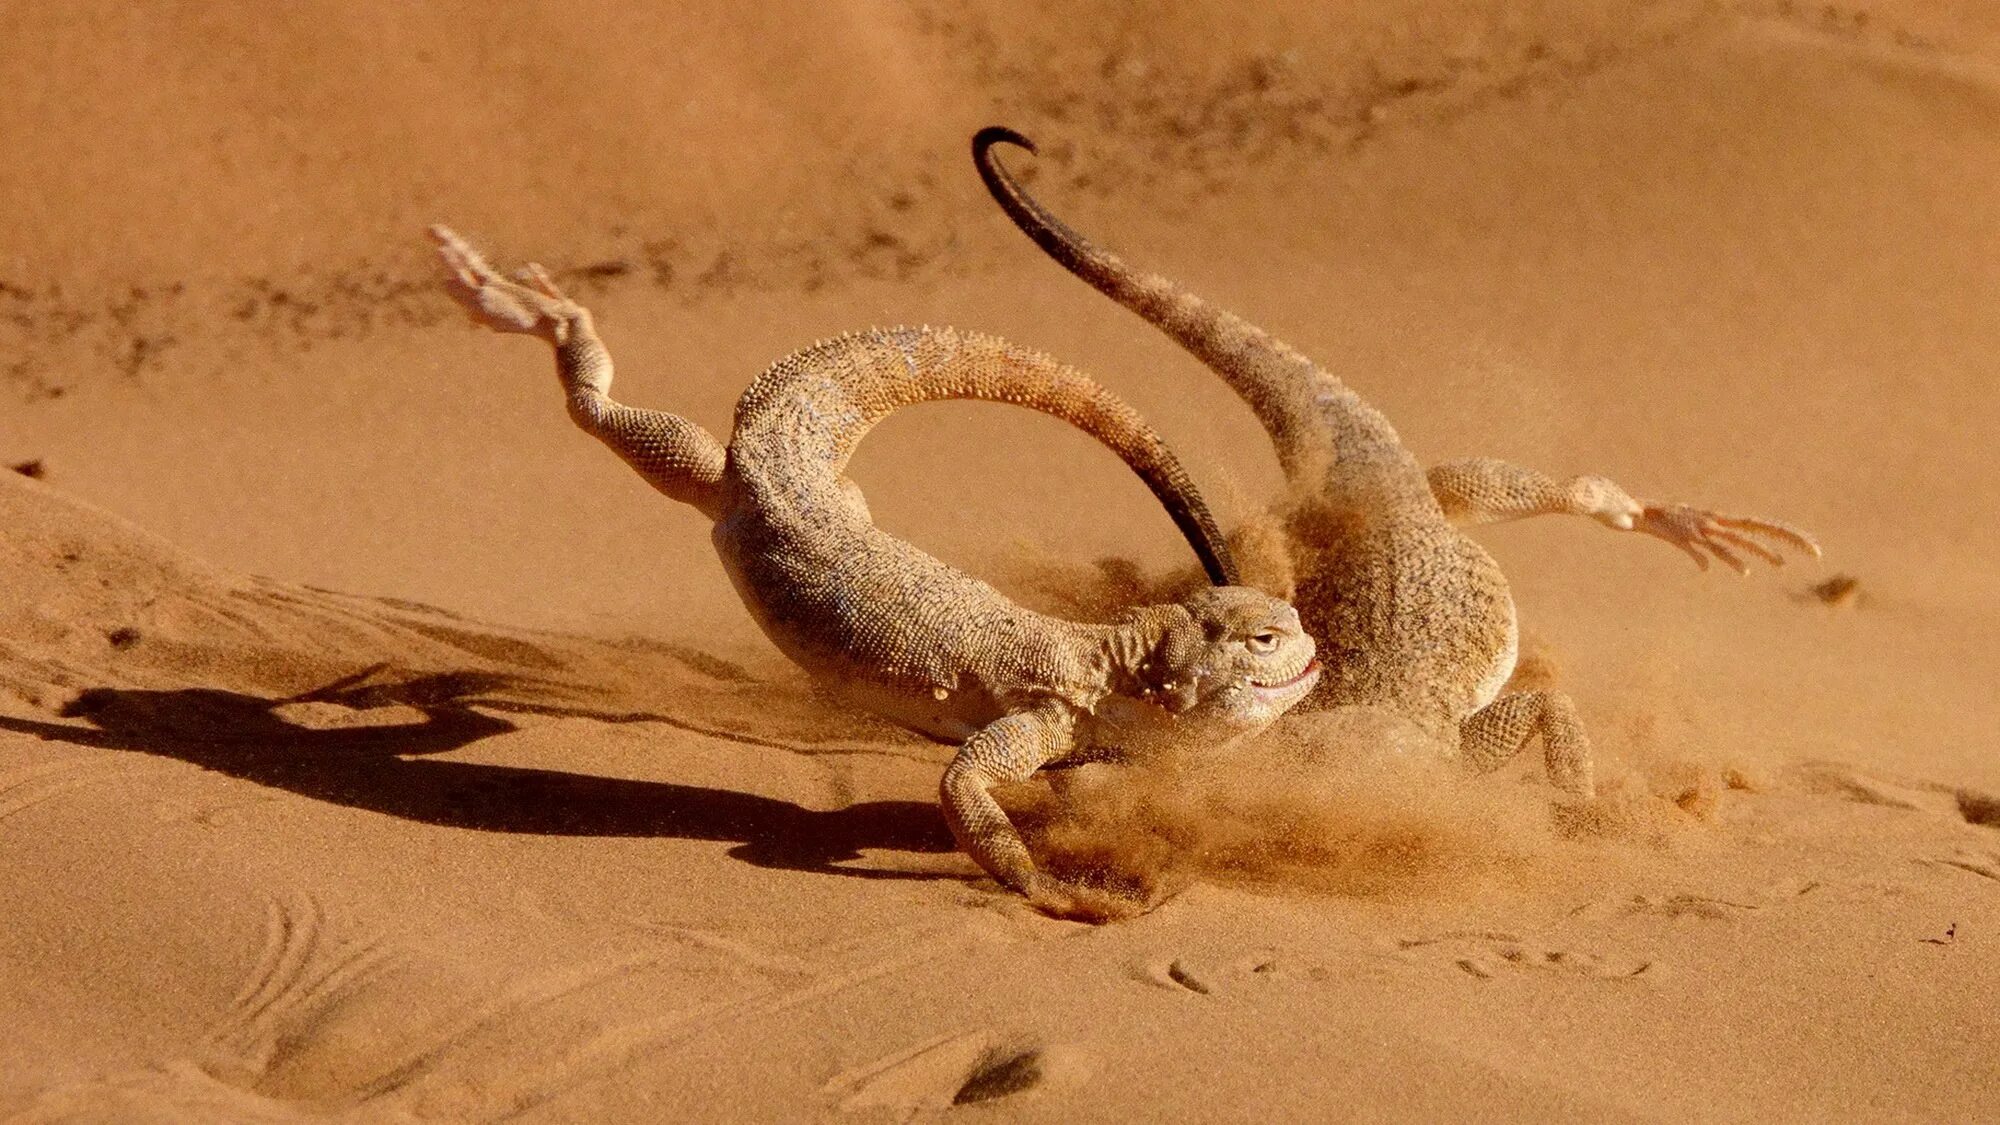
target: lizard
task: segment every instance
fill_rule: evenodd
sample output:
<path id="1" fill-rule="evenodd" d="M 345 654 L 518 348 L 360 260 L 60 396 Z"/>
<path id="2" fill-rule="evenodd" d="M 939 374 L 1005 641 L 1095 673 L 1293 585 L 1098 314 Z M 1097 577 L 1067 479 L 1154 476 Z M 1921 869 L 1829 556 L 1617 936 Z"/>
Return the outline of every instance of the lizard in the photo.
<path id="1" fill-rule="evenodd" d="M 1066 420 L 1109 446 L 1152 487 L 1200 549 L 1216 583 L 1232 568 L 1214 522 L 1172 452 L 1133 409 L 1075 369 L 993 336 L 945 328 L 875 328 L 822 341 L 771 364 L 740 396 L 728 445 L 679 415 L 627 406 L 610 398 L 613 364 L 588 310 L 564 294 L 538 264 L 505 277 L 448 227 L 431 228 L 454 295 L 480 326 L 536 337 L 552 347 L 571 418 L 667 497 L 691 505 L 713 521 L 712 541 L 739 597 L 774 646 L 840 699 L 935 739 L 960 744 L 939 781 L 940 808 L 956 842 L 987 874 L 1053 916 L 1100 920 L 1132 912 L 1131 904 L 1092 887 L 1060 881 L 1040 871 L 991 790 L 1048 766 L 1146 753 L 1155 746 L 1213 749 L 1259 731 L 1311 691 L 1320 673 L 1314 646 L 1292 605 L 1255 589 L 1217 584 L 1174 603 L 1130 608 L 1109 624 L 1080 623 L 1042 614 L 875 526 L 859 487 L 842 472 L 859 440 L 893 409 L 927 400 L 974 399 L 1018 404 Z"/>
<path id="2" fill-rule="evenodd" d="M 1595 795 L 1590 742 L 1570 695 L 1552 688 L 1503 693 L 1519 659 L 1519 627 L 1511 591 L 1496 561 L 1461 529 L 1542 514 L 1570 514 L 1666 540 L 1708 568 L 1707 552 L 1745 573 L 1745 554 L 1782 566 L 1781 547 L 1821 556 L 1812 537 L 1786 524 L 1719 513 L 1683 504 L 1639 500 L 1602 475 L 1561 479 L 1490 457 L 1462 460 L 1424 469 L 1385 416 L 1333 374 L 1267 332 L 1165 277 L 1138 269 L 1074 231 L 1027 192 L 993 152 L 1002 143 L 1036 151 L 1028 137 L 995 125 L 973 137 L 974 166 L 1008 218 L 1054 260 L 1173 339 L 1226 381 L 1273 438 L 1288 489 L 1277 515 L 1284 532 L 1282 584 L 1320 645 L 1325 674 L 1297 714 L 1340 707 L 1378 707 L 1413 721 L 1453 757 L 1477 771 L 1495 769 L 1516 757 L 1539 734 L 1550 781 L 1578 801 Z"/>

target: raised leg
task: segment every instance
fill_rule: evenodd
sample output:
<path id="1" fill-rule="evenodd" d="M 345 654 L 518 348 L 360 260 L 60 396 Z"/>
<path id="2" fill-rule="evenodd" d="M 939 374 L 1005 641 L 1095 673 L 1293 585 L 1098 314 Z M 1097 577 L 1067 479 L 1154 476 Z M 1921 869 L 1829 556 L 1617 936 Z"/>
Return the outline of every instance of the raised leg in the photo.
<path id="1" fill-rule="evenodd" d="M 553 347 L 570 414 L 576 425 L 608 446 L 655 488 L 672 498 L 693 505 L 713 517 L 720 516 L 726 455 L 721 444 L 699 425 L 672 414 L 628 407 L 608 397 L 613 371 L 610 355 L 595 331 L 590 312 L 563 294 L 540 265 L 529 264 L 512 280 L 498 273 L 455 232 L 437 225 L 430 232 L 453 275 L 451 291 L 477 322 L 498 331 L 538 336 Z"/>
<path id="2" fill-rule="evenodd" d="M 1026 896 L 1037 908 L 1054 916 L 1102 922 L 1136 912 L 1139 906 L 1108 894 L 1066 884 L 1037 870 L 1021 837 L 989 791 L 996 785 L 1025 780 L 1044 765 L 1067 755 L 1074 743 L 1075 719 L 1065 706 L 1052 703 L 993 721 L 965 742 L 945 772 L 940 786 L 941 808 L 959 847 L 995 879 Z"/>
<path id="3" fill-rule="evenodd" d="M 1558 790 L 1584 799 L 1595 795 L 1589 741 L 1568 694 L 1554 690 L 1534 690 L 1503 696 L 1464 720 L 1460 728 L 1460 758 L 1469 768 L 1482 772 L 1499 768 L 1517 756 L 1537 733 L 1542 737 L 1549 780 Z"/>
<path id="4" fill-rule="evenodd" d="M 1749 570 L 1738 549 L 1779 567 L 1786 561 L 1773 545 L 1821 557 L 1820 548 L 1804 531 L 1773 521 L 1727 515 L 1687 505 L 1639 500 L 1605 477 L 1589 475 L 1560 480 L 1530 469 L 1492 458 L 1475 458 L 1436 465 L 1426 473 L 1432 493 L 1447 517 L 1457 526 L 1472 526 L 1547 514 L 1582 515 L 1615 530 L 1634 531 L 1660 538 L 1689 554 L 1705 571 L 1709 565 L 1708 551 L 1741 574 Z"/>

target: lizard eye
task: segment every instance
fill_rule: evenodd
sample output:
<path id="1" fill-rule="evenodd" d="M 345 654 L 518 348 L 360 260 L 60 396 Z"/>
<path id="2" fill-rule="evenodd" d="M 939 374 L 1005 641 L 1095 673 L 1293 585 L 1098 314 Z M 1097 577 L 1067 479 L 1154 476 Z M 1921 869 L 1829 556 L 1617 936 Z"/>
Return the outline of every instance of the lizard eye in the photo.
<path id="1" fill-rule="evenodd" d="M 1246 640 L 1246 646 L 1250 652 L 1260 654 L 1273 652 L 1278 647 L 1279 639 L 1278 635 L 1275 631 L 1268 630 L 1257 633 Z"/>

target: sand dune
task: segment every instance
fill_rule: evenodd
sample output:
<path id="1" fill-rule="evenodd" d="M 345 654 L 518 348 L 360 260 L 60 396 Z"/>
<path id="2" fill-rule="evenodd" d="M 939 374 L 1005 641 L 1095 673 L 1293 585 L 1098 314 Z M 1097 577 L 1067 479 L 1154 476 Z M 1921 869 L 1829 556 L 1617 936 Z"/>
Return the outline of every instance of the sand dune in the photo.
<path id="1" fill-rule="evenodd" d="M 1989 519 L 2000 346 L 2000 21 L 1981 3 L 1462 3 L 1216 9 L 813 5 L 295 5 L 256 17 L 85 4 L 0 11 L 1 122 L 16 172 L 0 184 L 0 463 L 40 461 L 44 479 L 0 475 L 0 1117 L 28 1121 L 919 1119 L 995 1112 L 1018 1118 L 1979 1119 L 2000 1097 L 2000 760 L 1992 753 L 2000 536 Z M 1380 759 L 1393 729 L 1296 726 L 1201 780 L 1091 775 L 1068 807 L 1033 785 L 1008 797 L 1044 860 L 1183 891 L 1153 915 L 1095 930 L 1034 915 L 956 855 L 933 805 L 944 749 L 827 704 L 755 634 L 694 515 L 669 506 L 568 424 L 539 351 L 467 328 L 438 289 L 420 230 L 445 219 L 508 259 L 539 257 L 588 300 L 620 362 L 620 395 L 725 429 L 736 394 L 766 362 L 818 337 L 872 323 L 945 322 L 1015 338 L 1091 370 L 1159 424 L 1230 522 L 1254 519 L 1277 480 L 1267 442 L 1218 381 L 1037 254 L 984 199 L 963 149 L 992 120 L 1042 138 L 1035 189 L 1086 231 L 1274 329 L 1382 405 L 1425 461 L 1486 453 L 1812 527 L 1829 550 L 1826 566 L 1705 576 L 1665 547 L 1544 519 L 1480 533 L 1514 580 L 1534 660 L 1580 700 L 1608 792 L 1587 815 L 1553 818 L 1534 768 L 1467 781 Z M 956 404 L 907 411 L 870 437 L 855 466 L 880 523 L 1037 604 L 1081 612 L 1189 561 L 1169 522 L 1114 458 L 1049 420 Z M 1855 584 L 1835 605 L 1811 589 L 1843 573 Z"/>

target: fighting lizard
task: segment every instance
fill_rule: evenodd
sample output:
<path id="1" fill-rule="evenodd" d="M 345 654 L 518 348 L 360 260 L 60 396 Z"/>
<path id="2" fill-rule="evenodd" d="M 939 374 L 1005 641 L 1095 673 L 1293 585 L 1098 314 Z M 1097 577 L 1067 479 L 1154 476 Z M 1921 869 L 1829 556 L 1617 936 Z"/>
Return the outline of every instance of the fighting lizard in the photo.
<path id="1" fill-rule="evenodd" d="M 586 309 L 564 295 L 539 265 L 503 277 L 451 230 L 434 226 L 431 233 L 452 276 L 451 291 L 476 322 L 502 332 L 534 335 L 552 347 L 571 418 L 667 496 L 695 507 L 714 521 L 713 543 L 745 606 L 779 649 L 847 701 L 934 738 L 962 743 L 940 781 L 942 811 L 959 846 L 992 876 L 1051 914 L 1094 919 L 1130 912 L 1132 903 L 1042 874 L 990 790 L 1052 764 L 1146 751 L 1156 746 L 1215 747 L 1262 729 L 1311 690 L 1319 674 L 1314 645 L 1291 605 L 1255 590 L 1218 584 L 1175 604 L 1131 608 L 1114 624 L 1079 624 L 1019 607 L 998 591 L 875 527 L 859 489 L 842 471 L 869 428 L 900 406 L 948 398 L 1021 404 L 1079 426 L 1115 451 L 1166 504 L 1219 583 L 1230 569 L 1221 537 L 1174 455 L 1131 408 L 1079 372 L 997 338 L 949 329 L 877 328 L 827 340 L 780 360 L 755 379 L 740 398 L 727 447 L 691 420 L 613 401 L 611 359 Z"/>
<path id="2" fill-rule="evenodd" d="M 1016 225 L 1062 266 L 1158 328 L 1225 379 L 1271 434 L 1290 489 L 1281 511 L 1295 602 L 1308 631 L 1318 639 L 1326 672 L 1300 711 L 1349 706 L 1381 707 L 1412 720 L 1472 769 L 1492 769 L 1512 759 L 1539 733 L 1551 782 L 1566 793 L 1587 799 L 1594 791 L 1590 745 L 1571 698 L 1556 689 L 1502 694 L 1518 659 L 1518 625 L 1509 588 L 1495 560 L 1457 528 L 1547 513 L 1587 516 L 1611 528 L 1654 535 L 1685 551 L 1707 569 L 1706 550 L 1741 572 L 1748 569 L 1739 551 L 1781 566 L 1780 546 L 1820 555 L 1812 538 L 1784 524 L 1635 499 L 1601 475 L 1562 480 L 1498 460 L 1473 458 L 1423 469 L 1384 416 L 1338 379 L 1293 348 L 1162 276 L 1141 271 L 1081 236 L 1028 194 L 996 157 L 994 146 L 1010 143 L 1034 152 L 1031 140 L 997 125 L 977 132 L 972 145 L 976 169 L 995 200 Z"/>

